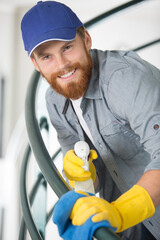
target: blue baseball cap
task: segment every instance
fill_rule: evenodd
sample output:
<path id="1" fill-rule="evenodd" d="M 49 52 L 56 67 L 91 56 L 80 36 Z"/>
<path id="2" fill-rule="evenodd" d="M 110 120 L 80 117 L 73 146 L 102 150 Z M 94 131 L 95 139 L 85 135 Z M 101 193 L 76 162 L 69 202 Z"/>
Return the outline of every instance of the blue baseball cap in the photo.
<path id="1" fill-rule="evenodd" d="M 69 41 L 74 39 L 76 35 L 76 29 L 84 25 L 79 19 L 75 13 L 67 6 L 59 2 L 53 1 L 39 1 L 36 5 L 29 10 L 24 16 L 22 20 L 21 25 L 22 36 L 24 44 L 25 50 L 28 51 L 28 54 L 30 57 L 35 48 L 44 43 L 48 41 L 56 40 L 63 41 Z"/>

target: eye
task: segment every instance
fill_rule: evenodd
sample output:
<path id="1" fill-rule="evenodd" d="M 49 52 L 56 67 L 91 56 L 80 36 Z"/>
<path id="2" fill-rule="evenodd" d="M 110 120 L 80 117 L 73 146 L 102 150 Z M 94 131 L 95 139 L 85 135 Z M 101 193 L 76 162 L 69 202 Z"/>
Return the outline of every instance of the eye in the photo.
<path id="1" fill-rule="evenodd" d="M 72 46 L 71 45 L 67 45 L 64 49 L 64 51 L 70 50 Z"/>
<path id="2" fill-rule="evenodd" d="M 44 60 L 48 60 L 50 57 L 50 55 L 47 55 L 43 57 Z"/>

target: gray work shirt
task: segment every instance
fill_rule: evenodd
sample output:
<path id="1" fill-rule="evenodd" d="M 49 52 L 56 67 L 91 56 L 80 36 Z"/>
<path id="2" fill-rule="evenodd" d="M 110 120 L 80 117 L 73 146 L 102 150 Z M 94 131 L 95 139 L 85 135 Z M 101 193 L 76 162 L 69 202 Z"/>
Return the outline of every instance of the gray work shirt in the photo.
<path id="1" fill-rule="evenodd" d="M 101 196 L 110 201 L 117 197 L 114 184 L 117 186 L 121 193 L 123 193 L 134 185 L 145 171 L 152 169 L 160 169 L 160 71 L 149 63 L 143 60 L 135 53 L 131 51 L 102 51 L 94 49 L 90 51 L 93 62 L 92 74 L 88 88 L 82 100 L 81 105 L 83 116 L 90 130 L 92 136 L 94 140 L 94 144 L 105 165 L 107 175 L 103 179 L 105 182 L 101 190 Z M 80 125 L 77 117 L 70 102 L 65 98 L 57 93 L 52 88 L 48 88 L 46 95 L 47 108 L 53 125 L 57 131 L 58 138 L 64 155 L 69 149 L 73 149 L 75 143 L 80 140 L 84 140 L 84 133 Z M 147 227 L 157 239 L 160 239 L 160 207 L 158 207 L 154 216 L 144 222 Z M 98 175 L 101 175 L 101 169 L 98 167 Z"/>

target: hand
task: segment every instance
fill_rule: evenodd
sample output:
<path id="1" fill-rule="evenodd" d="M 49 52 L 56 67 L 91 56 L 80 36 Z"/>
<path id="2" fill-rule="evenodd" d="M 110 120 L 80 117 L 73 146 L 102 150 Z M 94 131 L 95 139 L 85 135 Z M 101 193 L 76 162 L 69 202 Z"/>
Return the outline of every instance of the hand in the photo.
<path id="1" fill-rule="evenodd" d="M 111 227 L 108 221 L 104 221 L 95 223 L 92 222 L 90 217 L 82 226 L 77 226 L 73 225 L 69 218 L 70 214 L 75 203 L 79 198 L 93 195 L 94 194 L 90 194 L 90 195 L 86 193 L 86 195 L 77 193 L 78 192 L 73 191 L 69 191 L 62 196 L 56 204 L 54 208 L 53 215 L 53 222 L 57 225 L 59 234 L 60 235 L 62 239 L 67 240 L 81 240 L 85 240 L 92 239 L 93 235 L 97 229 L 101 227 L 105 227 L 110 229 L 115 232 L 115 229 Z"/>
<path id="2" fill-rule="evenodd" d="M 95 150 L 90 150 L 89 159 L 89 171 L 85 171 L 82 167 L 84 164 L 83 160 L 81 158 L 77 157 L 73 150 L 71 150 L 67 152 L 63 160 L 63 167 L 65 175 L 70 181 L 70 184 L 73 181 L 85 181 L 91 178 L 92 177 L 93 182 L 95 181 L 96 177 L 96 170 L 94 164 L 92 163 L 93 159 L 95 159 L 97 158 L 97 154 Z"/>
<path id="3" fill-rule="evenodd" d="M 87 219 L 93 215 L 92 220 L 94 222 L 99 222 L 105 220 L 109 221 L 112 227 L 117 228 L 116 232 L 120 232 L 137 224 L 141 222 L 147 218 L 149 218 L 154 215 L 155 209 L 153 203 L 147 191 L 142 187 L 138 185 L 134 185 L 131 189 L 122 195 L 115 201 L 110 203 L 103 199 L 94 196 L 88 197 L 83 197 L 77 200 L 72 210 L 70 217 L 73 225 L 82 225 Z"/>

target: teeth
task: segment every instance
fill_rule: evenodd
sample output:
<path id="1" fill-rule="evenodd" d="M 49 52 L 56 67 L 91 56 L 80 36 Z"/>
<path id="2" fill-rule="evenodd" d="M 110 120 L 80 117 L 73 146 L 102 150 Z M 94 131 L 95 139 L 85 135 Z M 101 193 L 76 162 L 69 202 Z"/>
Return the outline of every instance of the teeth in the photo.
<path id="1" fill-rule="evenodd" d="M 75 71 L 75 68 L 74 70 L 60 77 L 62 78 L 66 78 L 71 76 Z"/>

